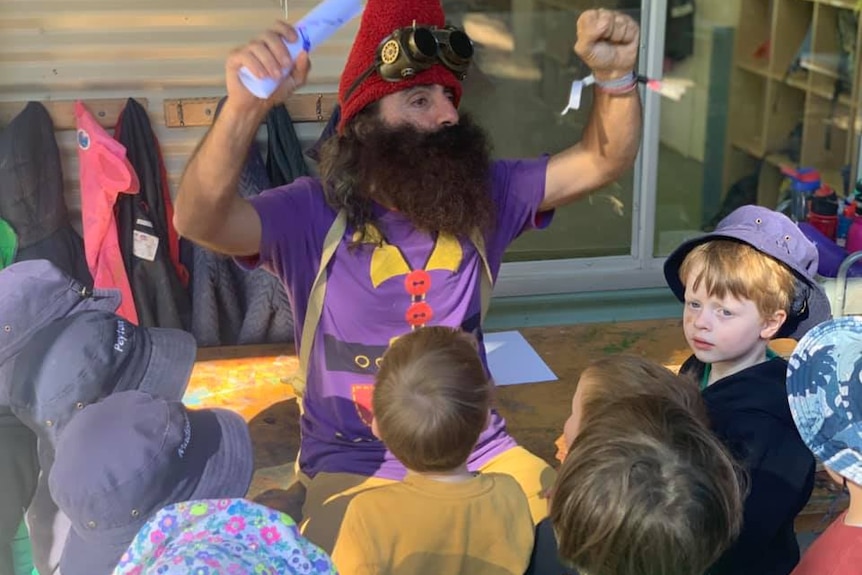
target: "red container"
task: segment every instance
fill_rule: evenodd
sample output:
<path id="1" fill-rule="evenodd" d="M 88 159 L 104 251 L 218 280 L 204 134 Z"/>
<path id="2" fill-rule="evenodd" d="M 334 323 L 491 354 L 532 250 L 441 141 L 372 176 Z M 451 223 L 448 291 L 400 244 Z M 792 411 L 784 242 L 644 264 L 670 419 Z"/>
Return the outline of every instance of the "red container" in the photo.
<path id="1" fill-rule="evenodd" d="M 809 211 L 807 217 L 807 221 L 827 237 L 834 241 L 837 233 L 838 219 L 837 215 L 822 215 Z"/>

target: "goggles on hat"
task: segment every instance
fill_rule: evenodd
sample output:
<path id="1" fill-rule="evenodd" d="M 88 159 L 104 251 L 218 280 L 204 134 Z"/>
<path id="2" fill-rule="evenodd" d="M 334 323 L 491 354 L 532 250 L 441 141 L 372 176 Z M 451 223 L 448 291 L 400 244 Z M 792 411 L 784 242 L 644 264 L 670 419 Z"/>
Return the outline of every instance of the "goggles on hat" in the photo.
<path id="1" fill-rule="evenodd" d="M 419 27 L 415 26 L 400 28 L 382 40 L 378 47 L 374 63 L 361 75 L 356 79 L 346 93 L 346 101 L 356 88 L 376 70 L 385 81 L 394 82 L 409 79 L 439 63 L 449 70 L 460 80 L 464 80 L 474 52 L 472 42 L 465 32 L 452 26 L 440 27 Z"/>

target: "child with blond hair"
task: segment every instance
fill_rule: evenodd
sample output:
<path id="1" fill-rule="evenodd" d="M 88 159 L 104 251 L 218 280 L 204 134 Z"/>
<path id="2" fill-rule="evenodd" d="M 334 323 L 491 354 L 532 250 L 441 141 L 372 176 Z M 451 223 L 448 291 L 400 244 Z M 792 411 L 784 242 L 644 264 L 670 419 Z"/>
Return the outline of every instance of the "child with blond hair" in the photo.
<path id="1" fill-rule="evenodd" d="M 749 205 L 737 209 L 720 222 L 713 232 L 685 242 L 667 258 L 664 272 L 671 290 L 684 303 L 683 332 L 693 354 L 679 370 L 698 379 L 713 430 L 743 464 L 750 478 L 750 492 L 745 502 L 743 528 L 737 541 L 711 569 L 710 575 L 788 575 L 799 561 L 799 549 L 794 529 L 794 519 L 805 506 L 813 488 L 815 461 L 796 430 L 788 405 L 785 388 L 787 362 L 768 348 L 773 338 L 800 338 L 813 326 L 831 316 L 827 297 L 814 278 L 818 264 L 817 249 L 788 217 L 767 208 Z"/>
<path id="2" fill-rule="evenodd" d="M 444 573 L 448 575 L 523 575 L 533 546 L 533 523 L 527 498 L 517 482 L 507 474 L 470 472 L 466 462 L 490 416 L 493 389 L 479 355 L 474 337 L 449 327 L 424 327 L 398 338 L 385 352 L 373 392 L 373 431 L 409 471 L 403 482 L 389 484 L 357 494 L 348 505 L 331 558 L 342 575 L 411 575 L 421 573 Z"/>

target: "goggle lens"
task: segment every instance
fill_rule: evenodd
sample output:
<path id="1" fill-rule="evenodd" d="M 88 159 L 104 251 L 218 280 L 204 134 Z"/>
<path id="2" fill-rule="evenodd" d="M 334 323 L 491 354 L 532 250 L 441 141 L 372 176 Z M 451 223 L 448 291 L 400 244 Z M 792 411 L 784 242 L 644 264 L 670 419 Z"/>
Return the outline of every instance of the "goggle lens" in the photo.
<path id="1" fill-rule="evenodd" d="M 345 97 L 345 101 L 361 83 L 376 70 L 385 81 L 394 82 L 410 78 L 439 62 L 456 76 L 459 80 L 463 80 L 469 67 L 474 50 L 471 40 L 466 33 L 453 27 L 442 28 L 412 27 L 398 29 L 380 43 L 375 61 L 362 75 L 358 77 L 347 91 Z"/>
<path id="2" fill-rule="evenodd" d="M 473 57 L 474 51 L 473 45 L 465 32 L 458 30 L 453 30 L 448 36 L 448 41 L 447 43 L 450 48 L 452 53 L 458 58 L 462 60 L 468 60 Z"/>
<path id="3" fill-rule="evenodd" d="M 436 57 L 438 47 L 437 40 L 432 32 L 426 28 L 418 28 L 413 31 L 410 43 L 411 52 L 414 59 L 430 61 Z"/>

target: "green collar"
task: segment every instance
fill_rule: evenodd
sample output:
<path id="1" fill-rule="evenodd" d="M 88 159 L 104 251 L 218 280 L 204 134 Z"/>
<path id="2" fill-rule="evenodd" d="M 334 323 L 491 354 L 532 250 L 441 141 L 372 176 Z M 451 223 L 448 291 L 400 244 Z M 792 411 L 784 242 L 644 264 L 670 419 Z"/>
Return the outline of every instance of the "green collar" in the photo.
<path id="1" fill-rule="evenodd" d="M 701 391 L 705 390 L 708 386 L 709 377 L 711 372 L 711 364 L 704 364 L 704 370 L 703 375 L 700 382 L 700 387 Z M 770 360 L 780 356 L 772 350 L 768 346 L 766 352 L 766 356 L 767 360 Z"/>

